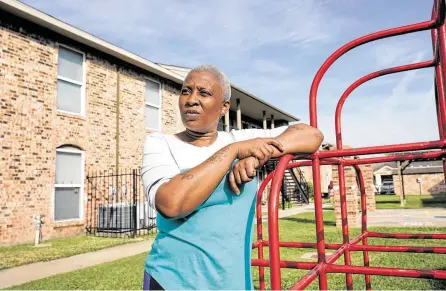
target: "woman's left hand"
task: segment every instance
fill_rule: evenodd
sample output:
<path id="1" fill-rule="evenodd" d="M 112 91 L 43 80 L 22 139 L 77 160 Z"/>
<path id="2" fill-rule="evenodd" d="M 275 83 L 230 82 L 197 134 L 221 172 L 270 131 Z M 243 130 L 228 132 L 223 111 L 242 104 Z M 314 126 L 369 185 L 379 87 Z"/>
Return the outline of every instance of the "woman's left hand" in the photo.
<path id="1" fill-rule="evenodd" d="M 229 177 L 228 177 L 230 189 L 238 195 L 239 195 L 240 191 L 238 186 L 244 183 L 252 181 L 255 176 L 256 178 L 256 171 L 260 164 L 257 158 L 253 157 L 247 157 L 237 162 L 229 173 Z"/>

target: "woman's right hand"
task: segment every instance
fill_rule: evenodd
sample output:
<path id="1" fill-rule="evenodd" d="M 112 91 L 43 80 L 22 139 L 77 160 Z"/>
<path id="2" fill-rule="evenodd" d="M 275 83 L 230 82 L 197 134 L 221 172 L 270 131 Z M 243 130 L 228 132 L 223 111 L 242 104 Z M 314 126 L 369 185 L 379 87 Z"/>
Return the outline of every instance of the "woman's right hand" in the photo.
<path id="1" fill-rule="evenodd" d="M 237 151 L 237 159 L 241 160 L 250 157 L 254 157 L 258 159 L 260 166 L 265 164 L 273 154 L 276 148 L 279 152 L 283 152 L 283 147 L 280 142 L 273 138 L 254 138 L 256 139 L 251 139 L 244 141 L 238 142 L 236 143 Z"/>

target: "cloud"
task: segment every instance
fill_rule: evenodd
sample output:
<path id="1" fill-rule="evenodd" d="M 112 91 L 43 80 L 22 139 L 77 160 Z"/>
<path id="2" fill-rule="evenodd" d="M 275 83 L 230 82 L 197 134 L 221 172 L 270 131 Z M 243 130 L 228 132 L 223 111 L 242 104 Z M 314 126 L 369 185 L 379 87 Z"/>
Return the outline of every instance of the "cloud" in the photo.
<path id="1" fill-rule="evenodd" d="M 266 0 L 190 1 L 134 0 L 130 1 L 112 0 L 60 0 L 56 1 L 38 0 L 23 0 L 29 4 L 86 31 L 153 61 L 192 67 L 200 63 L 213 63 L 222 68 L 233 82 L 263 99 L 301 118 L 308 123 L 308 104 L 310 87 L 314 76 L 322 63 L 333 51 L 350 40 L 373 31 L 398 25 L 415 22 L 401 17 L 410 13 L 419 21 L 420 16 L 409 9 L 411 5 L 399 4 L 393 8 L 385 1 L 378 1 L 372 5 L 352 0 L 280 0 L 271 2 Z M 423 70 L 379 78 L 363 85 L 354 92 L 345 105 L 343 119 L 345 143 L 354 146 L 363 146 L 436 139 L 437 134 L 432 86 L 432 70 Z M 359 47 L 338 60 L 323 78 L 318 94 L 319 125 L 323 131 L 327 141 L 334 142 L 334 111 L 339 98 L 346 88 L 361 76 L 380 69 L 432 57 L 428 33 L 417 33 L 412 35 L 382 40 Z M 387 18 L 382 21 L 374 15 L 382 12 L 385 5 Z M 367 7 L 376 11 L 367 11 Z"/>
<path id="2" fill-rule="evenodd" d="M 253 65 L 253 69 L 257 72 L 264 74 L 281 75 L 279 76 L 287 75 L 291 74 L 290 70 L 287 68 L 271 60 L 263 59 L 256 59 L 252 61 Z"/>
<path id="3" fill-rule="evenodd" d="M 254 0 L 240 1 L 236 0 L 220 1 L 168 1 L 154 0 L 150 1 L 138 0 L 129 1 L 113 0 L 98 0 L 94 1 L 82 0 L 76 1 L 62 0 L 55 2 L 49 2 L 45 0 L 27 0 L 23 2 L 43 10 L 89 32 L 103 37 L 109 40 L 121 42 L 124 46 L 141 45 L 137 49 L 150 59 L 149 53 L 156 50 L 168 40 L 173 42 L 180 41 L 182 45 L 176 46 L 177 50 L 190 47 L 198 48 L 198 52 L 208 49 L 214 49 L 220 52 L 229 49 L 240 51 L 252 50 L 267 45 L 271 45 L 284 42 L 288 44 L 299 45 L 308 45 L 331 40 L 335 38 L 342 26 L 346 24 L 346 20 L 337 18 L 332 15 L 324 2 L 306 0 L 298 1 L 286 0 L 278 1 L 273 4 L 266 0 Z M 327 27 L 326 22 L 332 24 Z"/>
<path id="4" fill-rule="evenodd" d="M 391 39 L 387 39 L 382 41 L 375 45 L 371 46 L 370 51 L 374 60 L 375 60 L 374 65 L 380 68 L 384 68 L 401 65 L 405 64 L 410 63 L 415 59 L 419 59 L 420 62 L 422 59 L 418 57 L 421 54 L 422 57 L 429 56 L 429 58 L 432 58 L 432 52 L 429 52 L 429 48 L 431 51 L 431 47 L 429 43 L 426 44 L 422 42 L 420 42 L 418 38 L 410 37 L 410 38 L 406 36 L 406 38 L 397 40 Z"/>

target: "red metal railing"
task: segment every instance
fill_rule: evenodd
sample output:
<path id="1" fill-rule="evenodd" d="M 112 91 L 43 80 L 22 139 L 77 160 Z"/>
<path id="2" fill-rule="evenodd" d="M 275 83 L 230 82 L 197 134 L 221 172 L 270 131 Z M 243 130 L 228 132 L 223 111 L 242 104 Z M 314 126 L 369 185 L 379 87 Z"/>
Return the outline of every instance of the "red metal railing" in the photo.
<path id="1" fill-rule="evenodd" d="M 367 239 L 371 237 L 409 239 L 446 239 L 446 234 L 413 234 L 368 232 L 367 227 L 367 200 L 363 176 L 359 165 L 393 161 L 437 159 L 442 159 L 446 179 L 446 101 L 445 82 L 446 52 L 445 0 L 435 0 L 432 12 L 431 20 L 373 33 L 351 41 L 333 53 L 323 64 L 314 78 L 310 93 L 310 124 L 317 128 L 317 94 L 320 82 L 328 69 L 338 58 L 352 49 L 369 42 L 389 37 L 421 31 L 431 30 L 433 53 L 432 60 L 396 67 L 375 72 L 358 79 L 342 95 L 337 105 L 335 114 L 336 150 L 318 152 L 299 161 L 290 163 L 291 159 L 298 159 L 290 155 L 283 156 L 274 172 L 267 176 L 260 187 L 257 198 L 257 241 L 253 243 L 253 248 L 258 248 L 258 259 L 252 259 L 252 266 L 259 266 L 260 289 L 265 291 L 265 266 L 270 268 L 271 290 L 282 290 L 280 268 L 306 269 L 310 271 L 292 286 L 291 290 L 300 290 L 306 288 L 314 279 L 319 278 L 319 290 L 328 290 L 327 273 L 344 273 L 346 277 L 346 286 L 348 290 L 353 290 L 352 274 L 364 274 L 366 290 L 371 290 L 371 275 L 423 278 L 446 279 L 446 270 L 424 270 L 377 267 L 369 267 L 369 252 L 401 252 L 446 254 L 446 247 L 425 247 L 369 245 Z M 353 90 L 367 81 L 384 75 L 430 67 L 435 67 L 435 99 L 440 140 L 433 141 L 366 147 L 351 149 L 343 149 L 341 123 L 342 107 Z M 283 242 L 279 241 L 278 210 L 281 185 L 285 169 L 312 165 L 313 175 L 314 197 L 316 228 L 316 243 L 308 242 Z M 322 208 L 320 165 L 334 165 L 338 166 L 343 240 L 341 244 L 325 244 Z M 350 241 L 347 213 L 345 178 L 344 168 L 348 166 L 354 167 L 358 178 L 361 201 L 361 235 Z M 295 248 L 312 248 L 317 250 L 318 258 L 317 262 L 281 261 L 280 256 L 280 247 Z M 262 221 L 261 198 L 266 186 L 271 180 L 271 187 L 268 208 L 268 227 L 269 241 L 264 240 L 262 234 Z M 410 153 L 369 158 L 345 159 L 352 156 L 425 150 L 437 150 L 421 153 Z M 363 266 L 351 266 L 350 253 L 356 251 L 363 252 Z M 264 247 L 269 247 L 269 260 L 264 259 Z M 343 254 L 345 261 L 344 265 L 334 264 Z M 336 250 L 332 255 L 326 256 L 325 249 Z"/>

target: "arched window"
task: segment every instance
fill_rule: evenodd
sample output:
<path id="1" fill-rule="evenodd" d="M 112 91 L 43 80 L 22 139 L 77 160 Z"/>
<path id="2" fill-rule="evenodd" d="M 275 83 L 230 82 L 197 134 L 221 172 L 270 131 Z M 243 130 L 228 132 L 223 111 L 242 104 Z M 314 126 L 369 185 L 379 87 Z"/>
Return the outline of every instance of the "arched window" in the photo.
<path id="1" fill-rule="evenodd" d="M 54 221 L 59 222 L 64 221 L 79 220 L 83 220 L 83 208 L 84 164 L 84 152 L 75 146 L 67 145 L 56 148 L 56 167 L 54 199 Z"/>

